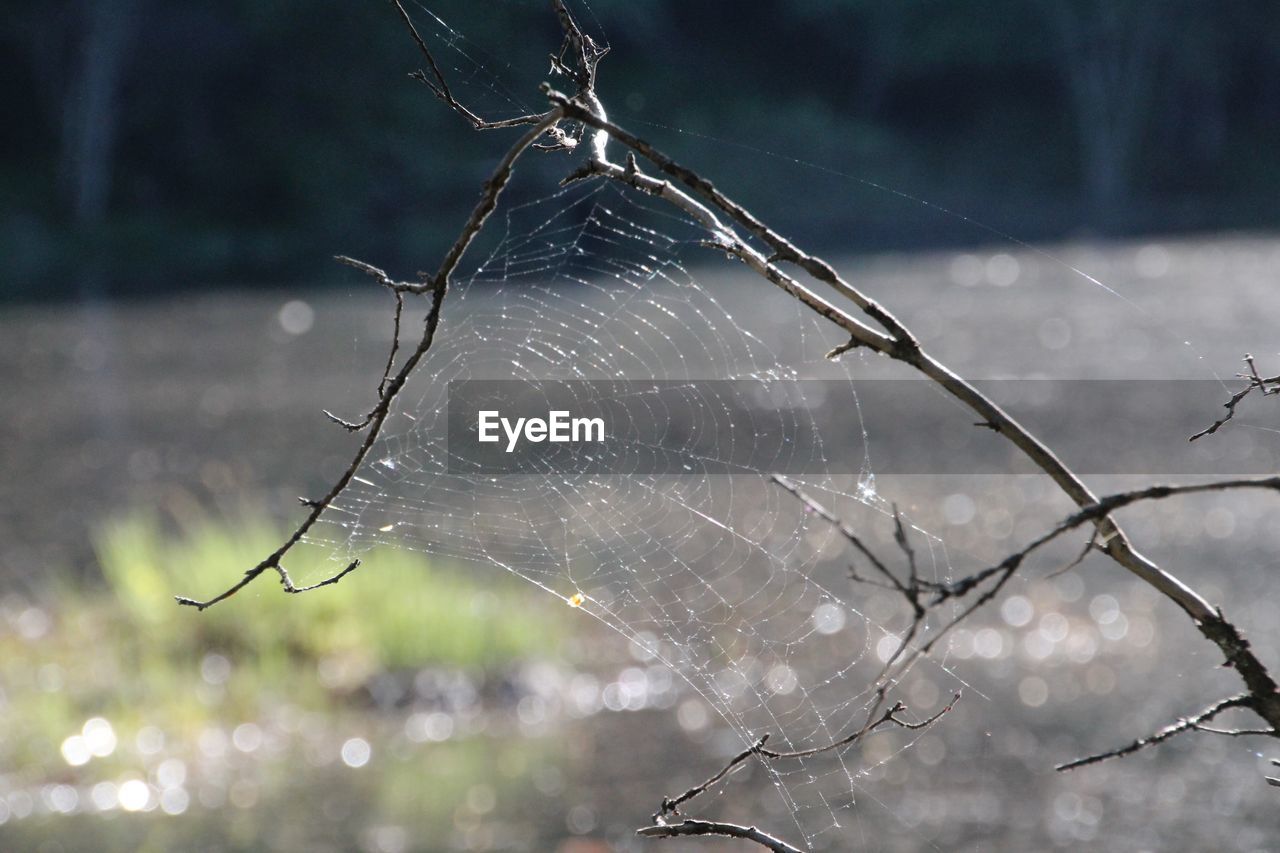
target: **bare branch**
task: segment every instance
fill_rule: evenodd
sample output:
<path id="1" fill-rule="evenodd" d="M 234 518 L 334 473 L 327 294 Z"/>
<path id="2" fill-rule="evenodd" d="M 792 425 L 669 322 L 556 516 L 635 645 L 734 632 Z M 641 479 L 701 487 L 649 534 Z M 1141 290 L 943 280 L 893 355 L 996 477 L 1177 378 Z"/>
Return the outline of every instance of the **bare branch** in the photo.
<path id="1" fill-rule="evenodd" d="M 551 57 L 554 70 L 573 79 L 577 85 L 580 93 L 594 93 L 596 74 L 599 62 L 609 51 L 608 47 L 597 44 L 580 26 L 570 12 L 563 0 L 552 0 L 552 4 L 566 37 L 558 54 Z M 575 65 L 570 66 L 565 63 L 565 54 L 570 51 L 574 53 Z"/>
<path id="2" fill-rule="evenodd" d="M 672 160 L 642 139 L 611 122 L 588 102 L 545 89 L 548 98 L 563 109 L 567 117 L 593 127 L 638 153 L 689 191 L 677 190 L 670 181 L 660 181 L 599 158 L 593 170 L 669 201 L 709 225 L 715 246 L 743 259 L 763 277 L 786 290 L 820 315 L 842 326 L 858 344 L 913 366 L 979 415 L 981 423 L 1006 437 L 1055 482 L 1081 509 L 1098 504 L 1098 498 L 1047 446 L 999 406 L 922 349 L 910 332 L 883 307 L 842 279 L 826 261 L 801 251 L 700 175 Z M 1217 645 L 1229 664 L 1237 669 L 1257 703 L 1257 710 L 1271 724 L 1280 729 L 1280 688 L 1238 629 L 1199 593 L 1134 549 L 1129 540 L 1107 511 L 1090 512 L 1088 519 L 1096 525 L 1101 546 L 1113 560 L 1179 606 L 1207 639 Z M 827 302 L 778 270 L 774 261 L 792 263 L 829 286 L 882 326 L 888 334 L 867 327 L 840 307 Z M 767 257 L 736 237 L 706 206 L 717 208 L 772 250 Z M 989 600 L 1010 577 L 1015 566 L 990 569 L 986 577 L 1001 575 L 992 591 L 985 592 L 977 607 Z"/>
<path id="3" fill-rule="evenodd" d="M 1048 537 L 1053 538 L 1061 533 L 1102 517 L 1116 510 L 1141 501 L 1156 500 L 1183 495 L 1216 492 L 1248 488 L 1280 491 L 1280 475 L 1257 478 L 1236 478 L 1196 484 L 1176 485 L 1155 485 L 1135 490 L 1113 494 L 1100 499 L 1066 519 Z"/>
<path id="4" fill-rule="evenodd" d="M 964 596 L 993 576 L 1015 570 L 1032 552 L 1053 541 L 1065 533 L 1120 509 L 1142 501 L 1164 499 L 1176 496 L 1251 488 L 1280 491 L 1280 476 L 1259 478 L 1239 478 L 1195 484 L 1179 485 L 1156 485 L 1106 496 L 1084 507 L 997 565 L 938 587 L 938 597 L 932 604 L 936 605 L 947 599 Z M 1065 568 L 1070 568 L 1079 563 L 1095 544 L 1096 538 L 1091 538 L 1083 551 Z"/>
<path id="5" fill-rule="evenodd" d="M 848 332 L 857 346 L 866 346 L 878 350 L 891 344 L 889 337 L 867 325 L 842 308 L 829 301 L 784 272 L 761 252 L 751 247 L 729 226 L 724 223 L 706 206 L 669 182 L 655 179 L 636 168 L 634 157 L 630 156 L 626 167 L 600 160 L 588 163 L 567 177 L 562 184 L 597 176 L 613 179 L 674 205 L 704 225 L 712 235 L 705 247 L 739 259 L 754 271 L 804 304 L 816 313 Z M 557 94 L 547 90 L 553 98 Z"/>
<path id="6" fill-rule="evenodd" d="M 996 565 L 944 585 L 932 586 L 937 595 L 928 605 L 933 608 L 950 599 L 962 598 L 996 577 L 996 582 L 940 629 L 906 661 L 905 666 L 932 650 L 951 630 L 997 596 L 1028 556 L 1065 533 L 1121 508 L 1141 501 L 1162 499 L 1179 495 L 1223 491 L 1242 488 L 1256 488 L 1280 491 L 1280 477 L 1236 479 L 1180 486 L 1159 485 L 1108 496 L 1080 510 Z M 1275 713 L 1273 704 L 1279 697 L 1270 676 L 1248 649 L 1248 644 L 1233 626 L 1219 616 L 1211 623 L 1197 623 L 1201 630 L 1221 647 L 1233 650 L 1228 656 L 1229 663 L 1237 666 L 1260 706 L 1269 709 L 1266 713 Z M 1077 565 L 1094 546 L 1097 533 L 1096 529 L 1087 545 L 1065 569 Z M 1209 634 L 1216 631 L 1227 632 L 1220 641 Z"/>
<path id="7" fill-rule="evenodd" d="M 800 249 L 699 175 L 610 121 L 594 89 L 599 61 L 609 51 L 584 32 L 562 0 L 551 0 L 565 37 L 551 61 L 552 71 L 569 78 L 577 89 L 571 97 L 543 87 L 551 105 L 547 112 L 490 122 L 457 100 L 434 56 L 400 0 L 391 0 L 426 62 L 426 68 L 411 75 L 478 130 L 531 126 L 507 152 L 484 185 L 479 202 L 434 274 L 416 283 L 395 282 L 380 268 L 343 256 L 338 260 L 373 277 L 396 296 L 393 339 L 378 387 L 378 403 L 359 423 L 324 413 L 346 429 L 366 432 L 347 468 L 322 499 L 302 499 L 311 512 L 281 546 L 219 595 L 204 601 L 179 596 L 178 603 L 203 610 L 228 598 L 269 570 L 276 572 L 286 593 L 299 593 L 338 583 L 360 565 L 358 560 L 320 583 L 296 587 L 281 561 L 346 489 L 371 451 L 398 396 L 433 344 L 452 274 L 493 211 L 517 161 L 527 149 L 573 150 L 589 129 L 594 129 L 591 158 L 563 182 L 600 178 L 617 181 L 676 206 L 708 229 L 704 246 L 738 260 L 849 334 L 849 341 L 831 351 L 831 357 L 861 346 L 912 366 L 970 408 L 980 418 L 978 424 L 1005 436 L 1054 481 L 1079 507 L 1076 513 L 997 565 L 944 585 L 922 580 L 906 530 L 894 506 L 894 536 L 907 565 L 896 575 L 845 523 L 787 479 L 776 475 L 773 480 L 837 530 L 873 567 L 885 586 L 903 595 L 912 607 L 912 626 L 878 678 L 875 696 L 862 727 L 825 745 L 792 751 L 770 750 L 764 734 L 707 779 L 674 798 L 664 798 L 651 826 L 636 831 L 643 837 L 718 835 L 745 839 L 775 851 L 798 853 L 796 848 L 752 826 L 688 819 L 673 825 L 665 821 L 754 757 L 763 762 L 803 759 L 848 748 L 883 726 L 923 730 L 951 711 L 960 695 L 927 719 L 915 722 L 902 718 L 906 708 L 900 701 L 885 709 L 890 669 L 907 665 L 929 650 L 953 627 L 995 597 L 1032 552 L 1072 529 L 1093 524 L 1090 541 L 1071 565 L 1075 565 L 1095 546 L 1178 605 L 1239 672 L 1248 690 L 1125 747 L 1058 767 L 1064 770 L 1131 753 L 1189 730 L 1232 736 L 1280 735 L 1280 689 L 1237 628 L 1197 592 L 1135 551 L 1110 513 L 1139 501 L 1236 488 L 1280 489 L 1280 477 L 1180 486 L 1159 486 L 1098 498 L 1046 445 L 986 396 L 923 350 L 911 331 L 878 302 L 839 276 L 829 263 Z M 430 302 L 420 341 L 397 368 L 405 294 L 429 295 Z M 973 594 L 963 610 L 923 645 L 902 658 L 922 628 L 928 608 Z M 1262 379 L 1248 355 L 1249 386 L 1226 403 L 1227 416 L 1194 437 L 1212 434 L 1234 416 L 1236 405 L 1255 389 L 1266 395 L 1280 393 L 1280 377 Z M 1271 725 L 1271 729 L 1218 729 L 1204 725 L 1225 709 L 1250 707 Z M 606 158 L 606 143 L 611 137 L 630 149 L 622 166 Z M 833 291 L 831 300 L 799 280 L 791 266 Z M 666 178 L 653 177 L 638 168 L 637 152 Z"/>
<path id="8" fill-rule="evenodd" d="M 427 63 L 430 73 L 420 71 L 412 72 L 410 76 L 427 86 L 434 95 L 467 120 L 477 130 L 499 129 L 540 123 L 547 115 L 527 115 L 505 120 L 489 121 L 478 116 L 454 97 L 433 55 L 400 0 L 391 0 L 405 25 Z"/>
<path id="9" fill-rule="evenodd" d="M 776 751 L 767 748 L 768 734 L 762 736 L 748 748 L 735 755 L 718 771 L 702 783 L 694 786 L 675 798 L 663 798 L 659 811 L 653 814 L 654 824 L 661 824 L 667 816 L 680 814 L 679 807 L 703 793 L 726 777 L 729 773 L 753 756 L 770 760 L 797 760 L 839 750 L 852 745 L 882 726 L 889 724 L 908 730 L 919 730 L 930 726 L 952 710 L 962 695 L 957 692 L 948 704 L 925 720 L 912 722 L 898 716 L 907 710 L 905 704 L 898 702 L 877 717 L 885 698 L 886 686 L 881 684 L 869 709 L 866 722 L 851 734 L 821 746 L 792 751 Z"/>
<path id="10" fill-rule="evenodd" d="M 428 292 L 431 288 L 428 283 L 395 282 L 384 270 L 362 261 L 343 255 L 336 255 L 334 260 L 365 273 L 377 280 L 379 284 L 396 293 L 407 293 L 420 294 Z"/>
<path id="11" fill-rule="evenodd" d="M 674 798 L 664 798 L 658 811 L 653 816 L 654 823 L 659 823 L 666 815 L 679 814 L 679 807 L 703 793 L 721 780 L 735 768 L 752 756 L 760 753 L 769 736 L 765 734 L 758 739 L 754 744 L 731 758 L 721 769 L 703 782 L 690 788 L 680 795 Z"/>
<path id="12" fill-rule="evenodd" d="M 1273 729 L 1223 729 L 1196 724 L 1192 726 L 1196 732 L 1232 737 L 1257 736 L 1268 736 L 1275 737 L 1280 736 L 1280 732 Z"/>
<path id="13" fill-rule="evenodd" d="M 776 473 L 769 476 L 771 480 L 798 500 L 806 511 L 822 519 L 833 527 L 891 584 L 893 588 L 908 596 L 908 589 L 870 549 L 850 526 L 802 490 L 794 481 Z"/>
<path id="14" fill-rule="evenodd" d="M 1224 404 L 1227 414 L 1203 430 L 1191 436 L 1188 441 L 1195 441 L 1202 437 L 1216 433 L 1221 427 L 1234 418 L 1238 404 L 1256 389 L 1264 396 L 1280 394 L 1280 375 L 1263 379 L 1258 372 L 1252 355 L 1247 353 L 1243 359 L 1249 369 L 1248 373 L 1237 374 L 1237 377 L 1248 381 L 1246 387 L 1231 395 L 1230 399 Z"/>
<path id="15" fill-rule="evenodd" d="M 400 345 L 401 335 L 401 321 L 403 313 L 405 293 L 419 294 L 427 291 L 427 285 L 393 281 L 382 269 L 347 256 L 338 255 L 334 258 L 339 262 L 368 274 L 393 293 L 396 303 L 393 321 L 393 333 L 392 342 L 379 384 L 377 394 L 379 401 L 385 396 L 387 385 L 390 379 Z M 367 427 L 373 419 L 375 409 L 367 413 L 360 422 L 349 422 L 327 410 L 322 413 L 331 420 L 349 431 L 355 432 Z"/>
<path id="16" fill-rule="evenodd" d="M 921 349 L 913 335 L 888 310 L 841 278 L 826 261 L 803 252 L 695 172 L 675 162 L 640 138 L 597 114 L 581 101 L 547 89 L 548 99 L 564 108 L 566 116 L 598 128 L 640 154 L 770 247 L 772 254 L 767 258 L 736 239 L 721 248 L 741 257 L 760 274 L 796 297 L 818 314 L 838 324 L 862 345 L 916 368 L 983 418 L 983 422 L 1010 440 L 1080 506 L 1094 503 L 1097 499 L 1078 476 L 1064 465 L 1048 447 L 985 395 Z M 1213 618 L 1216 611 L 1201 595 L 1133 549 L 1127 538 L 1108 516 L 1096 520 L 1111 557 L 1170 599 L 1197 621 Z M 890 332 L 886 335 L 864 325 L 842 309 L 825 301 L 776 269 L 773 259 L 793 263 L 849 300 Z M 692 199 L 667 183 L 629 172 L 614 164 L 600 162 L 598 170 L 690 210 Z M 712 234 L 718 237 L 726 232 L 723 224 Z"/>
<path id="17" fill-rule="evenodd" d="M 1113 758 L 1121 757 L 1161 743 L 1181 733 L 1200 728 L 1200 724 L 1208 721 L 1227 709 L 1242 707 L 1251 707 L 1252 699 L 1247 693 L 1220 701 L 1194 716 L 1181 719 L 1144 738 L 1140 738 L 1125 746 L 1059 765 L 1055 769 L 1062 772 L 1097 763 Z"/>
<path id="18" fill-rule="evenodd" d="M 894 523 L 894 536 L 895 540 L 905 555 L 908 563 L 909 573 L 909 584 L 914 587 L 919 585 L 919 576 L 915 553 L 910 543 L 904 527 L 896 504 L 892 506 Z"/>
<path id="19" fill-rule="evenodd" d="M 799 849 L 753 826 L 747 827 L 729 823 L 687 819 L 678 824 L 659 824 L 635 830 L 637 835 L 648 838 L 667 838 L 685 836 L 725 836 L 748 840 L 776 853 L 802 853 Z"/>
<path id="20" fill-rule="evenodd" d="M 281 560 L 307 533 L 352 480 L 377 440 L 396 397 L 432 345 L 440 320 L 443 301 L 448 289 L 450 278 L 467 249 L 483 227 L 512 175 L 516 161 L 548 128 L 562 117 L 553 109 L 543 120 L 525 134 L 508 150 L 484 185 L 481 197 L 435 275 L 422 281 L 432 299 L 418 345 L 386 384 L 377 405 L 372 412 L 364 438 L 347 467 L 322 499 L 304 501 L 310 512 L 283 544 L 243 576 L 241 580 L 213 598 L 202 600 L 178 596 L 175 600 L 181 605 L 191 606 L 202 611 L 232 596 L 266 571 L 275 570 L 287 592 L 302 592 L 335 583 L 359 565 L 354 563 L 337 576 L 319 584 L 300 588 L 293 585 Z M 364 271 L 374 274 L 382 272 L 370 267 Z"/>
<path id="21" fill-rule="evenodd" d="M 767 734 L 762 736 L 749 747 L 734 756 L 718 771 L 702 783 L 694 786 L 676 798 L 664 798 L 660 808 L 653 816 L 654 825 L 637 830 L 637 834 L 646 837 L 663 837 L 717 835 L 727 835 L 751 840 L 769 849 L 777 851 L 793 851 L 797 849 L 755 828 L 717 822 L 687 819 L 679 824 L 666 824 L 667 817 L 680 815 L 680 807 L 704 793 L 753 756 L 766 760 L 798 760 L 845 748 L 856 743 L 882 726 L 889 724 L 908 730 L 919 730 L 929 727 L 952 710 L 961 697 L 957 692 L 948 704 L 924 720 L 913 722 L 898 716 L 906 711 L 906 706 L 899 701 L 877 717 L 887 689 L 883 685 L 877 690 L 866 721 L 861 728 L 845 737 L 819 747 L 790 751 L 776 751 L 766 748 Z"/>
<path id="22" fill-rule="evenodd" d="M 804 758 L 839 749 L 853 744 L 884 724 L 891 723 L 900 728 L 911 730 L 918 730 L 930 726 L 943 716 L 953 710 L 955 704 L 962 697 L 958 691 L 949 703 L 930 717 L 914 723 L 901 719 L 897 715 L 907 710 L 903 703 L 897 702 L 878 719 L 864 725 L 862 729 L 844 738 L 823 746 L 791 752 L 774 752 L 767 749 L 761 749 L 756 752 L 763 757 L 777 759 L 795 759 Z"/>

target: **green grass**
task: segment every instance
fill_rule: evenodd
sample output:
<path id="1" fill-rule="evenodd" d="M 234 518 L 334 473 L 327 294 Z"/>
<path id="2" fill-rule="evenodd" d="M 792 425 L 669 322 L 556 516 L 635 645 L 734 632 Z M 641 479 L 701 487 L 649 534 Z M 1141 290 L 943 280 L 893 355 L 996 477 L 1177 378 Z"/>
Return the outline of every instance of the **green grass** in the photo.
<path id="1" fill-rule="evenodd" d="M 135 516 L 104 526 L 95 541 L 104 577 L 119 606 L 133 625 L 174 649 L 195 644 L 251 653 L 265 666 L 354 654 L 376 669 L 395 669 L 433 664 L 463 667 L 491 667 L 553 651 L 558 634 L 550 600 L 545 607 L 530 607 L 531 589 L 500 571 L 439 566 L 418 553 L 383 547 L 362 556 L 363 565 L 339 584 L 299 595 L 286 595 L 270 572 L 234 597 L 202 613 L 174 605 L 174 593 L 204 596 L 225 588 L 282 541 L 282 532 L 258 520 L 230 524 L 201 519 L 185 522 L 178 536 L 165 536 L 154 518 Z M 324 549 L 303 544 L 290 553 L 290 565 L 312 567 L 308 574 L 327 577 L 347 562 L 332 562 Z"/>
<path id="2" fill-rule="evenodd" d="M 314 711 L 333 719 L 367 712 L 368 698 L 360 689 L 374 674 L 431 667 L 466 669 L 476 675 L 503 670 L 530 658 L 558 656 L 566 630 L 564 606 L 502 572 L 445 565 L 413 552 L 381 547 L 363 556 L 365 564 L 338 584 L 300 595 L 285 594 L 272 574 L 204 613 L 175 604 L 174 594 L 201 596 L 220 591 L 279 544 L 283 532 L 245 512 L 243 522 L 190 515 L 165 528 L 154 515 L 132 515 L 102 526 L 93 539 L 104 579 L 101 585 L 52 580 L 44 605 L 50 628 L 39 637 L 28 638 L 0 623 L 0 680 L 5 696 L 0 711 L 0 766 L 15 768 L 33 785 L 66 768 L 58 748 L 93 715 L 109 718 L 123 743 L 144 726 L 158 726 L 171 741 L 192 743 L 205 727 L 260 720 L 286 709 L 290 713 Z M 291 556 L 301 575 L 330 573 L 327 550 L 303 544 Z M 206 678 L 201 666 L 217 655 L 231 664 L 226 678 Z"/>

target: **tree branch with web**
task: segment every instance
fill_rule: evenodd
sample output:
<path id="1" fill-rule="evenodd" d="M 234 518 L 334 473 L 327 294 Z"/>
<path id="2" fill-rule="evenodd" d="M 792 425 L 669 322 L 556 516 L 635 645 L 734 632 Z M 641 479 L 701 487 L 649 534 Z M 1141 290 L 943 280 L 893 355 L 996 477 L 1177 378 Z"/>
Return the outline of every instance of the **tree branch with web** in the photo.
<path id="1" fill-rule="evenodd" d="M 911 332 L 882 305 L 841 278 L 829 263 L 796 247 L 700 175 L 663 154 L 652 145 L 594 112 L 579 100 L 549 90 L 548 99 L 564 108 L 566 115 L 608 132 L 609 136 L 647 159 L 653 166 L 686 189 L 682 190 L 669 181 L 645 180 L 640 169 L 602 162 L 593 167 L 602 175 L 641 186 L 693 213 L 711 204 L 773 251 L 766 259 L 721 224 L 713 233 L 714 245 L 739 258 L 819 314 L 850 333 L 850 343 L 840 351 L 864 347 L 911 366 L 979 415 L 982 425 L 1006 437 L 1083 510 L 1099 505 L 1098 497 L 1044 443 L 989 398 L 923 350 Z M 1089 513 L 1087 520 L 1095 526 L 1103 552 L 1182 609 L 1205 637 L 1214 643 L 1248 687 L 1256 710 L 1274 730 L 1280 731 L 1280 687 L 1236 626 L 1191 587 L 1138 552 L 1107 510 Z M 871 329 L 844 309 L 824 300 L 778 269 L 778 263 L 793 264 L 855 305 L 886 331 Z"/>
<path id="2" fill-rule="evenodd" d="M 1137 502 L 1199 492 L 1244 488 L 1277 489 L 1276 479 L 1227 481 L 1198 486 L 1160 486 L 1099 498 L 1039 438 L 981 392 L 926 351 L 911 331 L 881 303 L 840 276 L 829 262 L 798 247 L 702 176 L 609 119 L 595 89 L 598 65 L 607 50 L 585 33 L 561 0 L 551 3 L 565 37 L 551 60 L 552 71 L 574 84 L 572 95 L 543 86 L 549 109 L 502 120 L 487 120 L 460 101 L 400 0 L 391 0 L 427 65 L 411 75 L 479 131 L 527 128 L 484 183 L 480 200 L 434 274 L 415 283 L 397 282 L 380 268 L 341 255 L 338 260 L 370 276 L 395 296 L 393 340 L 377 388 L 376 403 L 363 418 L 350 422 L 325 412 L 346 430 L 365 433 L 348 466 L 322 498 L 302 501 L 311 510 L 287 540 L 225 591 L 209 599 L 178 598 L 178 603 L 202 610 L 228 599 L 262 574 L 275 571 L 285 592 L 298 593 L 337 583 L 359 566 L 358 560 L 319 584 L 296 586 L 282 561 L 345 492 L 377 442 L 397 398 L 433 346 L 452 275 L 496 207 L 519 159 L 531 148 L 574 152 L 588 132 L 593 135 L 588 158 L 565 178 L 566 185 L 586 181 L 612 182 L 671 206 L 706 230 L 701 245 L 738 261 L 850 337 L 831 356 L 861 347 L 911 366 L 975 413 L 981 425 L 1002 435 L 1038 467 L 1078 506 L 1078 512 L 1001 563 L 959 580 L 945 582 L 923 579 L 901 518 L 894 509 L 895 539 L 906 566 L 897 572 L 870 549 L 858 533 L 784 476 L 774 482 L 835 528 L 874 572 L 870 578 L 854 572 L 854 582 L 872 582 L 900 593 L 912 611 L 912 626 L 873 683 L 873 697 L 864 724 L 819 746 L 790 750 L 769 750 L 763 734 L 700 785 L 663 801 L 652 826 L 639 830 L 644 837 L 726 835 L 752 841 L 775 851 L 797 849 L 754 827 L 688 818 L 679 823 L 668 823 L 688 803 L 730 778 L 735 770 L 752 759 L 772 764 L 840 753 L 881 728 L 925 729 L 952 709 L 955 700 L 918 723 L 905 719 L 901 701 L 886 705 L 897 675 L 930 651 L 950 629 L 996 597 L 1032 552 L 1071 530 L 1088 525 L 1093 531 L 1079 558 L 1098 549 L 1179 607 L 1220 651 L 1244 682 L 1246 691 L 1129 746 L 1070 766 L 1127 754 L 1187 730 L 1212 731 L 1203 725 L 1222 710 L 1245 707 L 1268 723 L 1264 730 L 1218 730 L 1218 734 L 1280 734 L 1280 689 L 1239 629 L 1194 589 L 1135 550 L 1111 513 Z M 412 349 L 402 344 L 401 318 L 406 297 L 423 296 L 430 300 L 422 334 Z M 926 613 L 953 599 L 966 601 L 960 613 L 921 643 Z M 1252 390 L 1275 394 L 1277 378 L 1262 379 L 1250 362 L 1250 386 L 1227 403 L 1228 416 L 1201 434 L 1212 433 L 1234 414 L 1236 404 Z M 610 142 L 628 149 L 621 164 L 608 157 Z"/>
<path id="3" fill-rule="evenodd" d="M 669 824 L 669 818 L 681 815 L 681 807 L 719 784 L 744 763 L 753 757 L 763 761 L 781 761 L 803 759 L 851 747 L 881 728 L 891 726 L 913 731 L 917 731 L 928 728 L 952 710 L 962 695 L 957 692 L 948 704 L 926 719 L 912 722 L 899 716 L 907 711 L 906 705 L 899 701 L 881 713 L 888 689 L 888 683 L 880 683 L 864 724 L 849 735 L 821 746 L 798 750 L 777 751 L 767 747 L 769 734 L 761 735 L 751 746 L 734 756 L 718 771 L 706 780 L 674 798 L 664 797 L 658 811 L 651 816 L 655 825 L 637 831 L 641 836 L 658 837 L 697 834 L 719 834 L 695 832 L 684 824 Z M 792 849 L 784 843 L 769 839 L 780 846 L 772 849 Z M 751 839 L 763 843 L 762 839 Z"/>
<path id="4" fill-rule="evenodd" d="M 529 147 L 562 117 L 553 110 L 512 146 L 486 182 L 481 199 L 434 275 L 424 276 L 421 285 L 391 285 L 397 296 L 396 324 L 398 329 L 402 293 L 409 292 L 429 294 L 430 304 L 419 343 L 389 380 L 391 358 L 381 381 L 378 402 L 362 424 L 348 424 L 328 415 L 346 428 L 368 430 L 347 467 L 326 494 L 320 499 L 300 499 L 311 511 L 281 546 L 244 574 L 238 582 L 212 598 L 202 600 L 181 596 L 176 597 L 177 603 L 203 610 L 229 598 L 267 571 L 275 571 L 286 593 L 301 593 L 336 583 L 360 566 L 357 559 L 339 573 L 317 584 L 301 587 L 294 584 L 282 560 L 302 539 L 351 482 L 377 440 L 394 400 L 434 342 L 450 278 L 468 247 L 483 227 L 512 175 L 516 161 Z M 361 262 L 355 262 L 363 269 L 389 281 L 385 273 Z M 398 345 L 398 340 L 393 343 L 392 358 Z"/>
<path id="5" fill-rule="evenodd" d="M 887 585 L 851 572 L 851 580 L 896 590 L 911 608 L 911 624 L 900 645 L 888 661 L 881 677 L 882 683 L 890 683 L 920 657 L 929 653 L 949 632 L 995 598 L 1031 554 L 1067 533 L 1127 506 L 1181 496 L 1246 489 L 1280 492 L 1280 477 L 1241 478 L 1178 486 L 1160 485 L 1109 495 L 1083 508 L 996 565 L 947 583 L 919 581 L 914 555 L 895 509 L 895 539 L 908 562 L 908 581 L 904 583 L 862 543 L 862 539 L 845 523 L 786 478 L 775 475 L 773 480 L 811 512 L 836 527 L 855 549 L 892 581 Z M 1267 720 L 1268 708 L 1257 696 L 1247 693 L 1225 699 L 1194 716 L 1182 719 L 1130 745 L 1059 765 L 1056 769 L 1064 771 L 1131 754 L 1189 730 L 1231 736 L 1280 736 L 1280 730 L 1273 723 L 1262 729 L 1214 729 L 1203 725 L 1223 711 L 1234 708 L 1248 709 Z M 911 649 L 912 641 L 924 628 L 927 614 L 946 602 L 965 599 L 976 592 L 977 596 L 919 646 Z M 1072 568 L 1099 546 L 1095 529 L 1079 554 L 1064 569 Z"/>
<path id="6" fill-rule="evenodd" d="M 1233 393 L 1223 406 L 1226 410 L 1226 414 L 1204 429 L 1190 436 L 1189 440 L 1193 442 L 1203 437 L 1217 433 L 1218 430 L 1235 417 L 1237 406 L 1256 389 L 1262 397 L 1280 394 L 1280 375 L 1264 378 L 1259 374 L 1252 354 L 1246 354 L 1243 359 L 1248 369 L 1248 373 L 1238 373 L 1237 378 L 1246 380 L 1246 386 Z"/>
<path id="7" fill-rule="evenodd" d="M 299 498 L 310 512 L 282 545 L 245 573 L 239 581 L 209 599 L 175 596 L 177 603 L 204 610 L 231 597 L 266 572 L 275 571 L 285 592 L 297 594 L 336 584 L 360 566 L 359 559 L 351 561 L 343 570 L 316 584 L 297 586 L 281 560 L 301 541 L 349 485 L 379 437 L 393 403 L 434 342 L 450 280 L 466 252 L 485 225 L 512 176 L 517 160 L 545 134 L 554 140 L 544 150 L 573 149 L 585 126 L 580 124 L 577 137 L 571 137 L 558 127 L 565 113 L 553 104 L 545 113 L 492 122 L 480 118 L 454 97 L 437 63 L 400 0 L 392 2 L 426 60 L 431 73 L 419 71 L 411 76 L 426 84 L 448 106 L 468 119 L 478 130 L 511 128 L 533 125 L 500 160 L 483 185 L 481 197 L 434 275 L 421 274 L 419 283 L 394 282 L 386 272 L 370 264 L 345 256 L 337 256 L 338 261 L 368 274 L 393 293 L 395 300 L 393 339 L 378 388 L 376 405 L 360 420 L 352 422 L 325 411 L 325 416 L 350 432 L 367 431 L 347 467 L 324 496 L 318 499 Z M 594 93 L 596 66 L 608 50 L 597 45 L 579 26 L 561 0 L 552 1 L 565 35 L 559 55 L 552 57 L 554 70 L 570 77 L 579 87 L 578 97 L 597 103 Z M 430 302 L 420 340 L 398 369 L 393 371 L 401 343 L 401 323 L 405 294 L 429 296 Z"/>

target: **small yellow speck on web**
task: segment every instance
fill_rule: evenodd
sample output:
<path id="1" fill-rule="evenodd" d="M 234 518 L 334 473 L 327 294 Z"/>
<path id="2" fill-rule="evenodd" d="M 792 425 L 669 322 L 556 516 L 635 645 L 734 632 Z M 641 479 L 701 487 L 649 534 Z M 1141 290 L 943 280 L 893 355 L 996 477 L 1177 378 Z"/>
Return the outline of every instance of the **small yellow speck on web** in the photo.
<path id="1" fill-rule="evenodd" d="M 394 528 L 394 523 L 389 523 L 379 528 L 379 532 L 391 532 Z"/>
<path id="2" fill-rule="evenodd" d="M 586 597 L 580 591 L 567 599 L 567 603 L 571 607 L 577 608 L 582 606 L 586 599 Z"/>

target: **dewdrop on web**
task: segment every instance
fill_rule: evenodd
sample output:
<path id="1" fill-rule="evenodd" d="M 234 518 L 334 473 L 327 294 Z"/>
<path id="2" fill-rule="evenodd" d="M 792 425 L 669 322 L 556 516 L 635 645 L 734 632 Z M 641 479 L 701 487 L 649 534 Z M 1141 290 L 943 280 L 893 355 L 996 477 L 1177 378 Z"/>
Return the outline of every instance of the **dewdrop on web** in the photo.
<path id="1" fill-rule="evenodd" d="M 586 597 L 583 593 L 578 592 L 565 600 L 570 607 L 577 608 L 581 607 L 586 602 Z"/>

